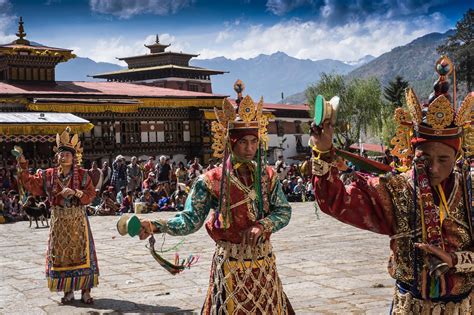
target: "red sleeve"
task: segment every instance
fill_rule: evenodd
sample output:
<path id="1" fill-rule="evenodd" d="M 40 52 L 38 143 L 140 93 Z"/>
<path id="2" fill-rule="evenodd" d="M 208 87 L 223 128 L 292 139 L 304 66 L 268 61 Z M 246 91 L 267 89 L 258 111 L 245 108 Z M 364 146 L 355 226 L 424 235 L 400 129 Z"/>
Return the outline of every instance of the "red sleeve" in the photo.
<path id="1" fill-rule="evenodd" d="M 333 168 L 325 175 L 320 177 L 314 176 L 314 187 L 316 199 L 321 210 L 325 213 L 343 222 L 354 226 L 363 229 L 382 234 L 390 235 L 394 234 L 393 227 L 393 208 L 390 196 L 385 186 L 381 181 L 379 177 L 373 177 L 365 175 L 361 173 L 356 173 L 354 179 L 350 185 L 345 186 L 339 178 L 339 174 L 337 168 Z"/>
<path id="2" fill-rule="evenodd" d="M 87 170 L 82 169 L 81 179 L 82 181 L 83 176 L 86 176 L 85 184 L 82 189 L 83 194 L 81 198 L 80 199 L 81 204 L 85 205 L 90 204 L 95 197 L 96 195 L 95 191 L 95 187 L 93 186 L 91 178 L 88 173 Z"/>
<path id="3" fill-rule="evenodd" d="M 33 175 L 29 174 L 28 170 L 27 169 L 23 169 L 20 173 L 18 177 L 21 184 L 24 188 L 24 189 L 30 193 L 35 196 L 41 195 L 41 196 L 45 195 L 45 192 L 43 188 L 44 187 L 43 182 L 43 173 L 46 174 L 46 172 L 40 171 Z"/>

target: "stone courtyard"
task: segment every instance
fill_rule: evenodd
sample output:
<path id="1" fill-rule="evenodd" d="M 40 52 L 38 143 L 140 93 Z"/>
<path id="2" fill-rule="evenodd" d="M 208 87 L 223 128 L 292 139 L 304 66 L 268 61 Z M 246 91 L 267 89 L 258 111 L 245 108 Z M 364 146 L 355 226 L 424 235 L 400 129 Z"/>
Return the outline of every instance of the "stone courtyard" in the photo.
<path id="1" fill-rule="evenodd" d="M 101 314 L 124 313 L 187 314 L 199 313 L 206 293 L 214 245 L 203 227 L 196 233 L 185 238 L 178 251 L 183 257 L 191 253 L 200 256 L 199 263 L 175 277 L 158 265 L 145 247 L 146 243 L 134 238 L 120 236 L 116 231 L 115 225 L 118 217 L 90 217 L 100 268 L 100 285 L 91 291 L 96 303 L 86 306 L 79 302 L 80 294 L 76 291 L 76 301 L 67 306 L 59 304 L 62 294 L 48 292 L 44 273 L 44 267 L 48 228 L 28 228 L 29 222 L 0 225 L 0 314 Z M 277 258 L 277 266 L 285 291 L 297 314 L 388 314 L 394 282 L 387 274 L 386 264 L 389 253 L 389 237 L 363 231 L 341 223 L 322 213 L 315 214 L 314 204 L 309 203 L 294 203 L 292 219 L 287 227 L 272 236 L 273 247 Z M 163 249 L 172 247 L 184 238 L 167 236 Z M 162 212 L 142 216 L 163 218 L 174 216 L 173 212 Z M 157 235 L 157 248 L 161 248 L 162 236 Z M 173 259 L 174 251 L 163 255 L 169 259 Z"/>

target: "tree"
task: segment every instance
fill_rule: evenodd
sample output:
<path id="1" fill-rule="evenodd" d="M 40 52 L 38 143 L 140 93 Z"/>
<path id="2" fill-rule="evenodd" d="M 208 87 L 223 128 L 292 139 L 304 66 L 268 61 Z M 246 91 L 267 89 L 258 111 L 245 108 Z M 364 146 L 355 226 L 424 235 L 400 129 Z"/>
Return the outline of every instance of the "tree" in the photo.
<path id="1" fill-rule="evenodd" d="M 466 83 L 468 91 L 471 91 L 474 87 L 474 9 L 470 8 L 463 16 L 461 20 L 457 22 L 455 32 L 453 35 L 449 36 L 446 42 L 438 47 L 437 51 L 442 54 L 446 54 L 452 59 L 456 66 L 457 73 L 456 73 L 458 81 Z"/>
<path id="2" fill-rule="evenodd" d="M 408 81 L 406 81 L 400 76 L 396 76 L 394 80 L 389 82 L 387 86 L 384 89 L 384 96 L 387 101 L 391 104 L 393 109 L 397 107 L 402 107 L 404 103 L 404 92 L 405 90 L 408 86 Z"/>
<path id="3" fill-rule="evenodd" d="M 390 146 L 390 142 L 395 134 L 396 130 L 396 125 L 394 119 L 394 113 L 396 108 L 402 107 L 406 104 L 404 92 L 409 85 L 408 81 L 406 81 L 400 76 L 396 76 L 394 80 L 390 81 L 384 89 L 384 96 L 388 103 L 383 106 L 382 111 L 382 117 L 383 121 L 382 125 L 382 138 L 384 143 L 388 146 Z"/>
<path id="4" fill-rule="evenodd" d="M 355 79 L 346 83 L 341 75 L 332 75 L 323 73 L 319 82 L 314 85 L 308 87 L 305 92 L 309 104 L 314 104 L 317 95 L 320 94 L 327 100 L 336 95 L 340 97 L 340 102 L 337 119 L 335 127 L 335 136 L 339 146 L 346 149 L 352 144 L 357 142 L 362 132 L 369 132 L 380 133 L 382 129 L 382 117 L 381 113 L 383 105 L 381 98 L 382 93 L 380 83 L 376 78 L 360 79 Z M 312 117 L 315 114 L 311 112 Z"/>

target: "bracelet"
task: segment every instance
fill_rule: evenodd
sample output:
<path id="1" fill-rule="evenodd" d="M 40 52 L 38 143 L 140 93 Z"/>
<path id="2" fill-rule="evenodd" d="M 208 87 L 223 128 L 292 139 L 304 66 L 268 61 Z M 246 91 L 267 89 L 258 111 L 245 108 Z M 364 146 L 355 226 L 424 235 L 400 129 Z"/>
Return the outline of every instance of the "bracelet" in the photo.
<path id="1" fill-rule="evenodd" d="M 75 190 L 74 196 L 78 197 L 76 198 L 81 198 L 83 196 L 83 192 L 79 190 Z"/>

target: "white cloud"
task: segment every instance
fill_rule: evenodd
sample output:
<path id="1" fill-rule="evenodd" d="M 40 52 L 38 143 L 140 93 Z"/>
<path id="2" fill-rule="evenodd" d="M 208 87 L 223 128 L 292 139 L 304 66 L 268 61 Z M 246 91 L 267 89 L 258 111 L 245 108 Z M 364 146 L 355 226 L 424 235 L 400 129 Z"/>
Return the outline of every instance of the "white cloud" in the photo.
<path id="1" fill-rule="evenodd" d="M 397 46 L 404 45 L 421 36 L 433 32 L 444 32 L 447 28 L 448 21 L 440 14 L 433 15 L 405 21 L 390 20 L 372 18 L 362 22 L 355 22 L 331 27 L 322 22 L 293 20 L 276 24 L 272 26 L 252 25 L 234 36 L 241 40 L 236 41 L 228 40 L 222 40 L 213 47 L 203 47 L 199 50 L 200 58 L 211 58 L 221 56 L 234 59 L 239 58 L 251 58 L 263 54 L 270 54 L 281 51 L 296 58 L 318 60 L 327 58 L 342 60 L 356 60 L 361 57 L 368 54 L 376 56 L 388 51 Z M 239 32 L 236 28 L 233 33 Z"/>
<path id="2" fill-rule="evenodd" d="M 140 14 L 146 14 L 165 15 L 174 14 L 183 9 L 192 5 L 195 0 L 89 0 L 89 5 L 92 11 L 94 12 L 116 16 L 120 18 L 127 19 Z"/>
<path id="3" fill-rule="evenodd" d="M 9 43 L 17 38 L 14 34 L 9 33 L 7 30 L 12 28 L 15 24 L 17 17 L 11 14 L 11 4 L 9 0 L 0 0 L 0 44 L 4 44 Z"/>
<path id="4" fill-rule="evenodd" d="M 138 40 L 133 40 L 120 36 L 108 38 L 90 39 L 77 43 L 77 42 L 69 49 L 73 49 L 75 54 L 81 57 L 87 57 L 97 62 L 106 62 L 118 64 L 122 66 L 126 66 L 126 63 L 117 59 L 117 58 L 126 57 L 137 55 L 141 55 L 149 53 L 149 49 L 144 46 L 146 44 L 150 44 L 154 43 L 156 39 L 156 35 L 147 35 L 144 39 Z M 188 52 L 189 48 L 189 44 L 184 41 L 177 41 L 174 36 L 166 33 L 158 35 L 161 44 L 172 44 L 167 50 L 178 52 Z"/>
<path id="5" fill-rule="evenodd" d="M 220 43 L 224 42 L 232 37 L 232 34 L 228 31 L 230 30 L 224 30 L 219 32 L 215 41 L 216 43 Z"/>
<path id="6" fill-rule="evenodd" d="M 315 5 L 312 0 L 268 0 L 266 4 L 268 10 L 274 14 L 280 16 L 285 14 L 291 11 L 296 8 L 304 6 L 315 6 Z"/>

